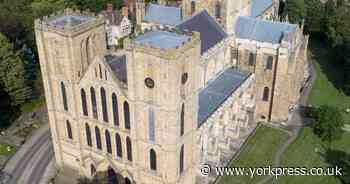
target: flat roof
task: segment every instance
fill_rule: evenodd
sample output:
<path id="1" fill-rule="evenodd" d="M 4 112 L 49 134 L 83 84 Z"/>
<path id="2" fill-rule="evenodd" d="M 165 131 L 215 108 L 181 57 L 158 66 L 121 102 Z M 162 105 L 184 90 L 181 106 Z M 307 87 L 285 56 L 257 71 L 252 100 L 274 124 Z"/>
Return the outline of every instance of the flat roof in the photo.
<path id="1" fill-rule="evenodd" d="M 181 23 L 182 19 L 181 13 L 181 9 L 177 7 L 172 7 L 168 6 L 158 5 L 150 3 L 147 8 L 145 18 L 144 16 L 144 20 L 148 22 L 152 22 L 166 25 L 170 25 L 174 26 L 180 23 Z"/>
<path id="2" fill-rule="evenodd" d="M 217 78 L 213 81 L 204 89 L 200 92 L 199 96 L 199 100 L 198 123 L 198 127 L 204 124 L 207 120 L 234 92 L 242 85 L 244 81 L 249 78 L 250 74 L 241 72 L 235 69 L 231 68 L 226 70 Z"/>
<path id="3" fill-rule="evenodd" d="M 180 34 L 172 32 L 162 31 L 151 31 L 153 32 L 148 32 L 144 34 L 137 37 L 134 41 L 138 44 L 147 45 L 152 46 L 158 48 L 167 49 L 179 47 L 190 40 L 190 36 Z"/>
<path id="4" fill-rule="evenodd" d="M 49 24 L 50 25 L 63 28 L 64 27 L 68 26 L 71 27 L 77 26 L 85 23 L 96 19 L 95 17 L 79 15 L 62 15 L 64 16 L 60 16 L 53 19 L 48 22 Z"/>

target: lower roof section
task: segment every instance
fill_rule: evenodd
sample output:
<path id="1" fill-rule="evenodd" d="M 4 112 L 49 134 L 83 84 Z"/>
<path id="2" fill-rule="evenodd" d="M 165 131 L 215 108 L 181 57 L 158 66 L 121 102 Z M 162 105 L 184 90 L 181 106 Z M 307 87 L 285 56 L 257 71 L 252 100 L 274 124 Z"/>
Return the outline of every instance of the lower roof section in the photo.
<path id="1" fill-rule="evenodd" d="M 245 81 L 249 78 L 250 74 L 241 72 L 235 69 L 230 68 L 226 70 L 217 78 L 213 81 L 204 89 L 200 92 L 199 96 L 199 100 L 198 123 L 198 127 L 204 124 L 209 117 L 236 91 Z"/>

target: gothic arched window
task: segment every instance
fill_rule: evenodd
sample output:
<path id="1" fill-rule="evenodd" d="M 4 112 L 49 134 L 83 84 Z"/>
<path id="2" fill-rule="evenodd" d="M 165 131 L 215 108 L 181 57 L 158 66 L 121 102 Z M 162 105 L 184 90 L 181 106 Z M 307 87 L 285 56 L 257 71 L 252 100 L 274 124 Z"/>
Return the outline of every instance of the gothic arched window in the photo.
<path id="1" fill-rule="evenodd" d="M 86 93 L 84 89 L 81 89 L 81 99 L 82 105 L 83 115 L 88 116 L 87 102 L 86 97 Z"/>
<path id="2" fill-rule="evenodd" d="M 130 138 L 128 137 L 126 137 L 126 143 L 127 155 L 127 159 L 130 161 L 132 161 L 132 143 Z"/>
<path id="3" fill-rule="evenodd" d="M 61 90 L 62 98 L 63 106 L 65 111 L 68 111 L 68 107 L 67 96 L 65 85 L 62 81 L 61 83 Z"/>
<path id="4" fill-rule="evenodd" d="M 117 157 L 122 158 L 122 145 L 120 136 L 117 132 L 115 135 L 116 149 Z"/>
<path id="5" fill-rule="evenodd" d="M 92 107 L 93 117 L 96 119 L 98 119 L 97 106 L 96 99 L 96 95 L 95 90 L 92 86 L 90 89 L 91 97 L 91 101 Z"/>
<path id="6" fill-rule="evenodd" d="M 196 3 L 197 2 L 193 1 L 191 3 L 191 15 L 193 15 L 195 13 L 196 9 Z"/>
<path id="7" fill-rule="evenodd" d="M 256 58 L 255 60 L 255 55 L 252 53 L 250 53 L 249 56 L 249 61 L 248 65 L 250 66 L 254 66 L 256 61 L 255 62 Z"/>
<path id="8" fill-rule="evenodd" d="M 72 130 L 70 122 L 67 120 L 66 122 L 67 134 L 68 138 L 72 140 L 73 138 Z"/>
<path id="9" fill-rule="evenodd" d="M 87 38 L 85 47 L 86 51 L 85 49 L 86 53 L 86 59 L 87 63 L 90 63 L 90 59 L 91 55 L 90 50 L 91 41 L 90 37 L 88 38 Z"/>
<path id="10" fill-rule="evenodd" d="M 100 89 L 102 108 L 103 120 L 106 122 L 108 122 L 108 114 L 107 105 L 106 92 L 104 88 L 103 87 Z"/>
<path id="11" fill-rule="evenodd" d="M 113 93 L 112 96 L 112 106 L 113 114 L 114 124 L 115 126 L 119 126 L 119 119 L 118 106 L 118 102 L 117 97 L 115 93 Z"/>
<path id="12" fill-rule="evenodd" d="M 91 176 L 94 176 L 96 172 L 96 169 L 94 165 L 92 164 L 91 163 L 90 168 Z"/>
<path id="13" fill-rule="evenodd" d="M 123 105 L 124 109 L 124 113 L 125 127 L 126 129 L 130 129 L 130 111 L 128 102 L 125 101 Z"/>
<path id="14" fill-rule="evenodd" d="M 96 125 L 95 129 L 96 143 L 97 148 L 100 150 L 102 150 L 101 137 L 100 130 Z"/>
<path id="15" fill-rule="evenodd" d="M 221 6 L 220 2 L 217 2 L 215 6 L 215 17 L 217 18 L 221 18 Z"/>
<path id="16" fill-rule="evenodd" d="M 91 132 L 90 127 L 86 122 L 85 126 L 86 132 L 86 139 L 88 146 L 92 147 L 92 143 Z"/>
<path id="17" fill-rule="evenodd" d="M 179 165 L 180 171 L 180 173 L 181 175 L 184 169 L 184 145 L 182 145 L 180 152 L 180 161 Z"/>
<path id="18" fill-rule="evenodd" d="M 155 140 L 155 117 L 154 110 L 151 106 L 149 109 L 148 115 L 149 113 L 148 117 L 149 115 L 149 140 L 154 142 Z"/>
<path id="19" fill-rule="evenodd" d="M 154 171 L 158 170 L 157 169 L 157 160 L 156 153 L 152 148 L 150 151 L 150 169 Z"/>
<path id="20" fill-rule="evenodd" d="M 106 130 L 105 133 L 105 138 L 107 150 L 108 153 L 112 154 L 112 152 L 111 139 L 110 134 L 108 130 Z"/>
<path id="21" fill-rule="evenodd" d="M 185 114 L 184 115 L 185 111 L 185 107 L 183 103 L 181 108 L 180 123 L 180 135 L 183 136 L 184 134 L 184 122 L 185 116 L 184 118 Z"/>
<path id="22" fill-rule="evenodd" d="M 273 56 L 268 56 L 267 58 L 266 69 L 268 70 L 272 70 L 273 66 Z"/>
<path id="23" fill-rule="evenodd" d="M 263 101 L 268 101 L 269 99 L 269 88 L 268 87 L 264 87 L 263 94 Z"/>

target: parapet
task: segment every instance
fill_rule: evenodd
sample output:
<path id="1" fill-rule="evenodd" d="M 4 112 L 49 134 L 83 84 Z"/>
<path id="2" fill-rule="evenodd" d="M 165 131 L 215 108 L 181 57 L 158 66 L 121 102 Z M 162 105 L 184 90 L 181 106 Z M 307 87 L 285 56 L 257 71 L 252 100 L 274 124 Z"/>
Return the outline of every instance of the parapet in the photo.
<path id="1" fill-rule="evenodd" d="M 146 52 L 152 55 L 158 55 L 164 58 L 175 57 L 179 53 L 184 52 L 190 48 L 197 46 L 200 48 L 200 37 L 199 33 L 188 30 L 182 30 L 175 28 L 164 27 L 160 26 L 157 26 L 150 29 L 146 29 L 141 33 L 135 37 L 127 40 L 124 45 L 126 50 L 136 49 L 142 52 Z"/>
<path id="2" fill-rule="evenodd" d="M 83 11 L 69 9 L 65 9 L 64 11 L 57 12 L 49 16 L 45 16 L 41 19 L 36 19 L 35 22 L 35 28 L 41 30 L 57 32 L 65 34 L 69 34 L 82 31 L 93 26 L 104 24 L 105 20 L 104 16 L 98 15 L 97 15 L 89 11 Z"/>

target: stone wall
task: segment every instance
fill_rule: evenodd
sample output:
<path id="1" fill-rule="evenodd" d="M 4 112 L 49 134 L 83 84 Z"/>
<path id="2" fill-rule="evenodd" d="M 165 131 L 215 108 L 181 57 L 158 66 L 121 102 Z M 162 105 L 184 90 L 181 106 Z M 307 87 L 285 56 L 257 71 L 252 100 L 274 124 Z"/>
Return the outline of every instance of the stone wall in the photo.
<path id="1" fill-rule="evenodd" d="M 255 89 L 255 77 L 253 73 L 225 102 L 200 128 L 196 139 L 197 143 L 196 150 L 197 150 L 196 155 L 200 159 L 197 165 L 197 183 L 210 183 L 218 176 L 214 175 L 207 177 L 201 177 L 200 168 L 203 164 L 208 164 L 213 167 L 218 166 L 226 166 L 240 147 L 249 134 L 251 133 L 256 126 L 254 113 L 255 109 L 255 97 L 254 93 Z"/>

